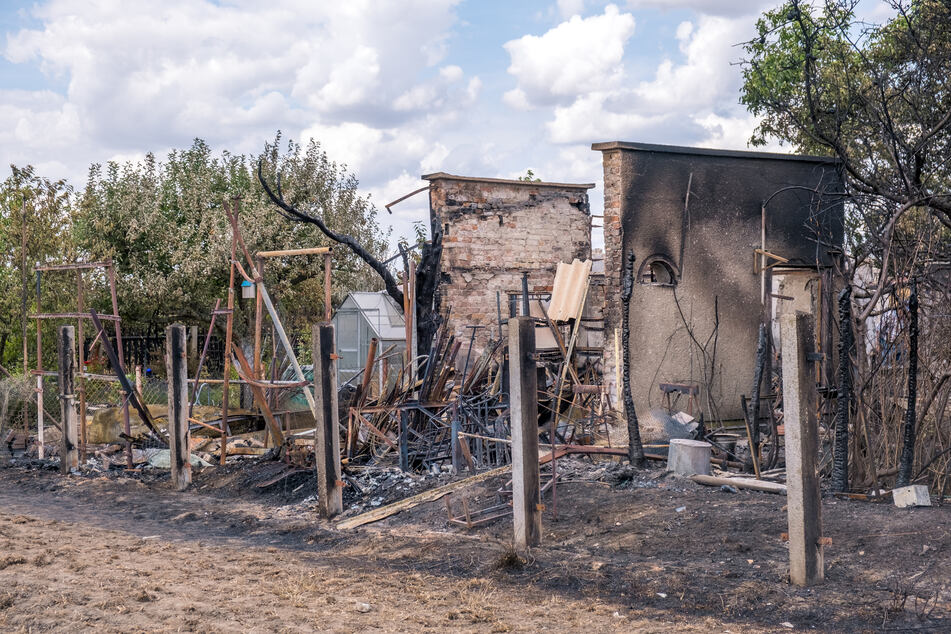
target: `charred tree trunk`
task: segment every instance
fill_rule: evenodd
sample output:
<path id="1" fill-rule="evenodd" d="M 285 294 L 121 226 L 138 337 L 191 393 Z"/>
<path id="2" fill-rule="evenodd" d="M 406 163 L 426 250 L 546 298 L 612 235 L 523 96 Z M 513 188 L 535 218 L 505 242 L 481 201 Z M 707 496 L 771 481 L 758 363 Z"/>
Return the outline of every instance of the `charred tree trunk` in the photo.
<path id="1" fill-rule="evenodd" d="M 627 419 L 627 424 L 629 437 L 628 446 L 628 457 L 631 464 L 639 468 L 646 466 L 646 460 L 639 430 L 639 426 L 632 395 L 630 381 L 630 318 L 629 313 L 634 281 L 634 266 L 635 256 L 633 252 L 628 252 L 625 256 L 622 283 L 622 325 L 621 330 L 622 338 L 623 372 L 623 397 Z"/>
<path id="2" fill-rule="evenodd" d="M 432 226 L 432 239 L 421 248 L 421 256 L 416 275 L 416 338 L 418 350 L 429 350 L 441 320 L 436 307 L 435 298 L 439 280 L 439 271 L 442 246 L 442 234 L 437 224 Z M 279 176 L 275 192 L 263 176 L 263 164 L 259 161 L 258 170 L 258 178 L 267 196 L 278 208 L 280 214 L 288 220 L 316 225 L 322 233 L 335 242 L 346 246 L 380 276 L 387 293 L 399 306 L 403 306 L 403 293 L 397 280 L 385 264 L 369 252 L 352 237 L 345 234 L 340 234 L 330 229 L 319 216 L 301 211 L 285 201 L 281 189 Z"/>
<path id="3" fill-rule="evenodd" d="M 837 407 L 834 425 L 835 435 L 832 480 L 832 489 L 836 492 L 846 492 L 849 487 L 849 426 L 852 383 L 852 372 L 851 355 L 853 347 L 851 301 L 851 286 L 847 286 L 840 292 L 838 300 L 839 325 Z"/>
<path id="4" fill-rule="evenodd" d="M 909 300 L 909 321 L 908 378 L 907 401 L 903 434 L 903 444 L 896 487 L 906 486 L 911 483 L 916 433 L 917 362 L 918 336 L 918 300 L 916 283 L 913 278 L 911 285 L 911 292 Z"/>
<path id="5" fill-rule="evenodd" d="M 767 343 L 766 324 L 760 323 L 757 349 L 749 412 L 749 424 L 751 445 L 750 450 L 750 459 L 747 465 L 747 471 L 758 472 L 758 467 L 754 469 L 753 461 L 759 461 L 760 432 L 759 428 L 761 387 L 764 370 L 766 365 Z"/>

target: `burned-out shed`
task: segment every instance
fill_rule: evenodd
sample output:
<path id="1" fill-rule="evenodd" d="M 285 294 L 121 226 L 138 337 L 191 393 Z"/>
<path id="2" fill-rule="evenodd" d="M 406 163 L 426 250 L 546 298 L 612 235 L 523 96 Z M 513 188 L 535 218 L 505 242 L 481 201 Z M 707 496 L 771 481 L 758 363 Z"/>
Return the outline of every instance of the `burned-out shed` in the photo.
<path id="1" fill-rule="evenodd" d="M 841 179 L 837 164 L 828 158 L 742 151 L 730 151 L 621 142 L 594 143 L 592 148 L 603 153 L 605 208 L 606 329 L 617 334 L 621 323 L 620 289 L 623 254 L 632 251 L 636 258 L 630 322 L 631 385 L 638 414 L 646 414 L 663 403 L 660 383 L 696 386 L 698 407 L 724 420 L 742 417 L 741 396 L 751 391 L 759 324 L 791 309 L 804 309 L 816 312 L 821 330 L 831 325 L 828 301 L 833 283 L 830 272 L 842 250 L 844 210 Z M 606 366 L 605 377 L 617 395 L 614 345 L 610 334 L 605 348 Z M 819 332 L 820 345 L 830 340 Z"/>
<path id="2" fill-rule="evenodd" d="M 473 350 L 479 351 L 490 338 L 498 339 L 498 316 L 507 319 L 521 292 L 521 274 L 527 272 L 530 293 L 549 292 L 559 263 L 591 258 L 591 218 L 587 191 L 595 185 L 467 177 L 440 172 L 421 176 L 430 182 L 430 214 L 443 231 L 443 252 L 440 264 L 440 303 L 444 310 L 451 307 L 450 325 L 456 336 L 465 341 L 470 340 L 468 326 L 478 326 Z"/>

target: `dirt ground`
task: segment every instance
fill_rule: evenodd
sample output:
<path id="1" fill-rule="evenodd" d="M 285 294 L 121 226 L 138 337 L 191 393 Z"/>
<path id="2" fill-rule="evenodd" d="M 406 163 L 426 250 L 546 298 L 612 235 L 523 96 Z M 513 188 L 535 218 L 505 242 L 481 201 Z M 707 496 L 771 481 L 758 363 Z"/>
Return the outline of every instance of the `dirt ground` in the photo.
<path id="1" fill-rule="evenodd" d="M 193 489 L 182 494 L 169 490 L 166 476 L 62 476 L 45 468 L 0 468 L 0 631 L 97 631 L 109 632 L 180 631 L 226 632 L 553 631 L 616 632 L 951 631 L 951 513 L 947 507 L 898 510 L 891 505 L 824 498 L 824 534 L 833 541 L 826 549 L 826 582 L 806 590 L 787 584 L 784 496 L 750 492 L 730 493 L 653 471 L 633 478 L 576 479 L 558 484 L 556 520 L 550 496 L 546 501 L 543 544 L 526 559 L 515 558 L 510 548 L 511 517 L 472 531 L 448 525 L 444 501 L 433 502 L 375 524 L 343 532 L 316 517 L 311 474 L 299 474 L 265 490 L 248 484 L 273 466 L 248 466 L 197 471 Z M 489 504 L 504 477 L 474 486 L 467 494 L 472 508 Z M 579 473 L 604 468 L 598 465 L 576 466 Z"/>

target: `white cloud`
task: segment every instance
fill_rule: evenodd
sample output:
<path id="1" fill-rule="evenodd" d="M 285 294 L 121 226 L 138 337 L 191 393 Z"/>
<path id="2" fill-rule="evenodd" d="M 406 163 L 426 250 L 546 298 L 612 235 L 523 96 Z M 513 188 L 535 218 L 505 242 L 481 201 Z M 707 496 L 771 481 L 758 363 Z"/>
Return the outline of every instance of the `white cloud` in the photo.
<path id="1" fill-rule="evenodd" d="M 507 71 L 518 80 L 516 91 L 507 94 L 506 103 L 521 108 L 531 105 L 562 103 L 587 92 L 619 86 L 624 75 L 622 61 L 625 44 L 634 32 L 635 20 L 630 13 L 621 14 L 615 5 L 607 5 L 604 14 L 585 18 L 576 15 L 540 36 L 527 35 L 503 44 L 512 61 Z"/>
<path id="2" fill-rule="evenodd" d="M 315 3 L 302 0 L 277 0 L 264 4 L 243 0 L 219 4 L 210 0 L 166 0 L 161 3 L 128 3 L 117 0 L 50 0 L 30 10 L 40 25 L 8 34 L 2 53 L 12 63 L 35 64 L 47 75 L 66 82 L 65 94 L 49 102 L 61 105 L 22 109 L 7 94 L 2 97 L 4 120 L 23 130 L 53 130 L 49 116 L 69 117 L 71 135 L 80 134 L 83 156 L 73 159 L 84 164 L 118 152 L 186 144 L 197 135 L 216 145 L 240 137 L 269 138 L 277 128 L 298 129 L 317 119 L 327 125 L 351 121 L 376 128 L 431 113 L 436 107 L 457 107 L 446 100 L 418 100 L 401 110 L 393 105 L 400 95 L 426 83 L 428 75 L 442 76 L 440 85 L 462 82 L 464 73 L 458 66 L 422 73 L 443 58 L 457 0 L 410 0 L 406 3 L 374 3 L 369 0 L 354 0 L 343 3 Z M 29 159 L 35 162 L 50 144 L 39 134 L 23 149 L 34 149 Z"/>
<path id="3" fill-rule="evenodd" d="M 732 46 L 752 36 L 752 26 L 747 20 L 718 17 L 702 16 L 697 23 L 683 22 L 677 28 L 676 35 L 685 61 L 679 65 L 668 59 L 661 62 L 652 81 L 640 83 L 635 92 L 640 108 L 653 112 L 668 112 L 687 109 L 693 112 L 712 107 L 730 96 L 737 95 L 741 84 L 741 75 L 731 63 L 739 57 L 740 51 Z"/>
<path id="4" fill-rule="evenodd" d="M 714 146 L 734 148 L 744 147 L 756 123 L 737 102 L 742 82 L 741 72 L 734 63 L 741 53 L 734 45 L 750 37 L 753 27 L 751 19 L 701 15 L 697 19 L 680 23 L 675 30 L 680 55 L 678 59 L 666 58 L 659 60 L 651 78 L 632 84 L 606 82 L 598 88 L 579 94 L 570 101 L 554 104 L 546 128 L 552 143 L 569 144 L 608 140 L 631 140 L 661 143 Z M 514 107 L 534 105 L 527 95 L 518 93 L 518 88 L 505 95 L 505 101 Z M 612 71 L 621 77 L 627 74 L 623 60 L 617 62 Z"/>
<path id="5" fill-rule="evenodd" d="M 646 8 L 659 9 L 688 9 L 702 14 L 728 16 L 736 17 L 761 13 L 765 10 L 776 6 L 780 3 L 776 0 L 627 0 L 627 6 L 633 9 L 642 9 Z"/>
<path id="6" fill-rule="evenodd" d="M 585 0 L 557 0 L 556 4 L 558 12 L 562 19 L 566 19 L 576 15 L 580 15 L 583 13 L 585 6 Z"/>

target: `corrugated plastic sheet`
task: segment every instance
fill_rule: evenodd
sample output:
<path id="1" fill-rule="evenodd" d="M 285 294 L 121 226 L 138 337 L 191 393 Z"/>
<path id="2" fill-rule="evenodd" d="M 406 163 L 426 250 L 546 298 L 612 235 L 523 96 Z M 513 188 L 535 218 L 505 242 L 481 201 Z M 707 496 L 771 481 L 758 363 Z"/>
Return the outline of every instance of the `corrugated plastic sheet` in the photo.
<path id="1" fill-rule="evenodd" d="M 576 318 L 581 310 L 587 291 L 592 264 L 590 260 L 581 261 L 576 259 L 571 264 L 559 263 L 557 269 L 553 285 L 551 300 L 548 310 L 549 317 L 554 321 L 563 321 Z"/>

